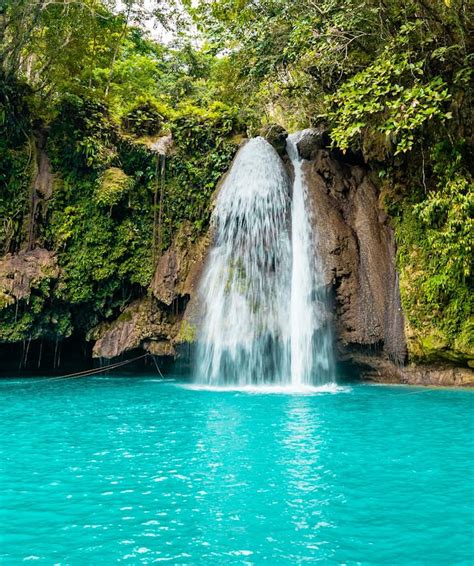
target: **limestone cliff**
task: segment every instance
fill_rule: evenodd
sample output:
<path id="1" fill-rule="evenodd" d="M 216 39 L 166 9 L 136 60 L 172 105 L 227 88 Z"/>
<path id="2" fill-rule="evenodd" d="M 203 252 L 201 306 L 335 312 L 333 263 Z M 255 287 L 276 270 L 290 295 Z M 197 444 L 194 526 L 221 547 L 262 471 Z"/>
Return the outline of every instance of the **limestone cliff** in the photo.
<path id="1" fill-rule="evenodd" d="M 315 248 L 323 261 L 325 282 L 333 290 L 335 313 L 335 326 L 340 356 L 354 355 L 362 349 L 369 349 L 374 353 L 382 353 L 388 358 L 398 363 L 404 363 L 407 354 L 404 335 L 404 325 L 395 262 L 395 246 L 393 233 L 388 223 L 388 219 L 379 206 L 377 189 L 371 181 L 367 170 L 362 166 L 348 163 L 319 144 L 319 138 L 315 136 L 313 150 L 308 154 L 308 140 L 304 140 L 307 158 L 303 167 L 314 226 Z"/>
<path id="2" fill-rule="evenodd" d="M 176 345 L 186 342 L 192 342 L 194 338 L 198 281 L 204 264 L 210 238 L 206 235 L 192 242 L 192 231 L 189 223 L 184 223 L 168 250 L 159 258 L 148 296 L 129 304 L 115 321 L 101 324 L 89 334 L 89 338 L 95 341 L 93 352 L 94 357 L 112 358 L 131 350 L 141 348 L 155 355 L 162 356 L 176 356 Z"/>

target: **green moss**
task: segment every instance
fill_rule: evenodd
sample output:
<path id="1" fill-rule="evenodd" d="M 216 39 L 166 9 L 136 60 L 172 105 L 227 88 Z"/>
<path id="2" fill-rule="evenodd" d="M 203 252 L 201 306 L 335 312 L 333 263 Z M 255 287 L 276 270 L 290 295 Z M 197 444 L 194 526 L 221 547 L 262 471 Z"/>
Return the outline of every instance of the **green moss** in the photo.
<path id="1" fill-rule="evenodd" d="M 400 272 L 400 286 L 403 308 L 413 336 L 411 352 L 414 357 L 447 358 L 456 361 L 466 361 L 472 353 L 472 314 L 474 306 L 471 290 L 473 282 L 472 264 L 474 221 L 474 193 L 470 176 L 463 167 L 462 148 L 445 145 L 437 146 L 432 149 L 432 158 L 434 165 L 433 188 L 428 191 L 416 191 L 411 188 L 410 195 L 398 200 L 392 199 L 391 213 L 394 217 L 398 251 L 398 265 Z"/>
<path id="2" fill-rule="evenodd" d="M 129 322 L 133 319 L 133 315 L 131 311 L 129 310 L 124 310 L 119 316 L 117 320 L 123 322 Z"/>
<path id="3" fill-rule="evenodd" d="M 186 319 L 181 322 L 180 328 L 175 340 L 178 343 L 194 343 L 196 339 L 196 331 L 197 331 L 195 326 L 190 324 Z"/>
<path id="4" fill-rule="evenodd" d="M 95 199 L 98 204 L 102 206 L 112 206 L 117 204 L 133 185 L 133 180 L 123 172 L 120 168 L 114 167 L 110 167 L 104 171 L 95 192 Z"/>

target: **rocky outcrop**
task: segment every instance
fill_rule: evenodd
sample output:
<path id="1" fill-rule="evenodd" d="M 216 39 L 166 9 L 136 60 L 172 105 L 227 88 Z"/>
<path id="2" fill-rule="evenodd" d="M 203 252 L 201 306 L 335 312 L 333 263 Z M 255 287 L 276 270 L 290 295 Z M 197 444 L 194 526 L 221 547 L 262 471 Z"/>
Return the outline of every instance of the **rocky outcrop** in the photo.
<path id="1" fill-rule="evenodd" d="M 310 160 L 315 157 L 317 151 L 328 147 L 330 143 L 330 139 L 326 129 L 322 127 L 318 128 L 312 128 L 305 130 L 302 136 L 296 144 L 300 157 L 306 160 Z"/>
<path id="2" fill-rule="evenodd" d="M 159 259 L 149 291 L 150 295 L 129 305 L 115 321 L 100 325 L 91 332 L 88 338 L 96 341 L 93 348 L 93 357 L 113 358 L 128 351 L 141 348 L 157 356 L 175 356 L 177 344 L 193 341 L 195 332 L 194 328 L 198 297 L 197 288 L 207 253 L 210 237 L 205 235 L 193 242 L 191 225 L 185 222 L 168 249 Z"/>
<path id="3" fill-rule="evenodd" d="M 210 240 L 206 234 L 193 243 L 193 231 L 190 223 L 184 223 L 168 250 L 160 257 L 155 272 L 150 288 L 155 298 L 166 306 L 171 306 L 173 302 L 180 299 L 186 301 L 195 296 L 199 280 L 204 264 Z"/>
<path id="4" fill-rule="evenodd" d="M 310 131 L 299 143 L 304 155 L 312 157 L 302 165 L 307 185 L 314 228 L 315 247 L 324 264 L 324 282 L 333 293 L 335 308 L 335 324 L 339 357 L 345 359 L 364 348 L 400 364 L 405 361 L 407 353 L 404 334 L 404 323 L 395 264 L 395 245 L 393 233 L 386 215 L 379 206 L 377 189 L 371 181 L 369 171 L 362 166 L 349 163 L 332 153 L 325 145 L 323 131 Z"/>
<path id="5" fill-rule="evenodd" d="M 175 352 L 172 342 L 173 337 L 178 333 L 179 329 L 178 321 L 171 318 L 159 307 L 152 297 L 145 297 L 130 304 L 114 322 L 100 324 L 87 338 L 96 340 L 93 349 L 93 356 L 103 358 L 113 358 L 134 349 L 141 348 L 157 355 L 168 355 L 173 356 Z"/>
<path id="6" fill-rule="evenodd" d="M 259 135 L 272 145 L 280 156 L 284 155 L 286 151 L 286 139 L 288 136 L 288 132 L 281 126 L 277 124 L 267 124 L 259 131 Z"/>
<path id="7" fill-rule="evenodd" d="M 38 247 L 33 250 L 27 251 L 22 251 L 16 254 L 7 254 L 0 259 L 0 308 L 16 302 L 20 300 L 27 300 L 30 296 L 32 289 L 39 286 L 44 279 L 56 279 L 59 275 L 59 270 L 54 253 L 43 248 Z"/>
<path id="8" fill-rule="evenodd" d="M 353 360 L 359 367 L 363 378 L 370 381 L 386 384 L 400 384 L 424 386 L 467 387 L 474 387 L 474 370 L 467 368 L 447 365 L 442 363 L 400 366 L 378 357 L 363 355 L 356 355 Z"/>

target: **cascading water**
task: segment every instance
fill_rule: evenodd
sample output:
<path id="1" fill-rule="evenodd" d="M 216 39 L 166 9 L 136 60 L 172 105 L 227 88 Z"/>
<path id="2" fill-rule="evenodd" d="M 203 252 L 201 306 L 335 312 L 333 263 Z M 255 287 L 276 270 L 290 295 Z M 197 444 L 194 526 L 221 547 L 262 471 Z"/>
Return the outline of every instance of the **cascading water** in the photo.
<path id="1" fill-rule="evenodd" d="M 215 241 L 201 285 L 204 314 L 198 345 L 198 375 L 200 380 L 213 385 L 228 384 L 236 385 L 261 384 L 269 381 L 282 382 L 289 376 L 288 357 L 289 332 L 288 289 L 290 284 L 287 266 L 291 262 L 288 228 L 288 214 L 290 209 L 289 180 L 282 162 L 273 147 L 260 137 L 249 141 L 239 152 L 218 196 L 213 217 Z"/>
<path id="2" fill-rule="evenodd" d="M 332 351 L 332 341 L 324 287 L 322 279 L 323 267 L 313 244 L 314 238 L 307 206 L 306 185 L 303 178 L 302 161 L 298 152 L 297 143 L 305 131 L 290 135 L 287 140 L 287 152 L 293 164 L 294 176 L 291 219 L 292 265 L 290 301 L 291 351 L 291 384 L 296 388 L 306 385 L 326 383 L 334 381 L 334 367 Z"/>
<path id="3" fill-rule="evenodd" d="M 300 161 L 296 147 L 296 137 L 288 140 L 287 149 L 295 170 L 292 200 L 290 182 L 282 161 L 272 146 L 261 138 L 252 139 L 240 150 L 218 196 L 213 217 L 215 240 L 200 287 L 203 310 L 203 320 L 198 341 L 197 380 L 203 384 L 241 386 L 270 384 L 298 388 L 333 381 L 331 345 L 318 268 L 313 249 L 311 227 L 305 204 L 305 194 Z"/>

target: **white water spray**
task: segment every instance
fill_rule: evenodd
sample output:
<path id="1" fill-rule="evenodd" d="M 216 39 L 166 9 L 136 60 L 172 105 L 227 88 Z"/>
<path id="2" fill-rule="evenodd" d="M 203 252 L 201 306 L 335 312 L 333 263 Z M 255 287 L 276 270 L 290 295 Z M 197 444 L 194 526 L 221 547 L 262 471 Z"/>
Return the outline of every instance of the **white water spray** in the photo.
<path id="1" fill-rule="evenodd" d="M 333 382 L 330 333 L 327 329 L 327 316 L 322 313 L 321 286 L 315 271 L 314 254 L 311 242 L 311 227 L 306 209 L 300 159 L 293 138 L 289 139 L 287 148 L 295 170 L 295 178 L 292 201 L 290 183 L 281 159 L 271 145 L 261 138 L 255 138 L 246 143 L 239 152 L 217 198 L 213 219 L 215 241 L 200 288 L 203 307 L 203 321 L 199 336 L 197 377 L 200 383 L 215 386 L 275 385 L 299 388 Z"/>

